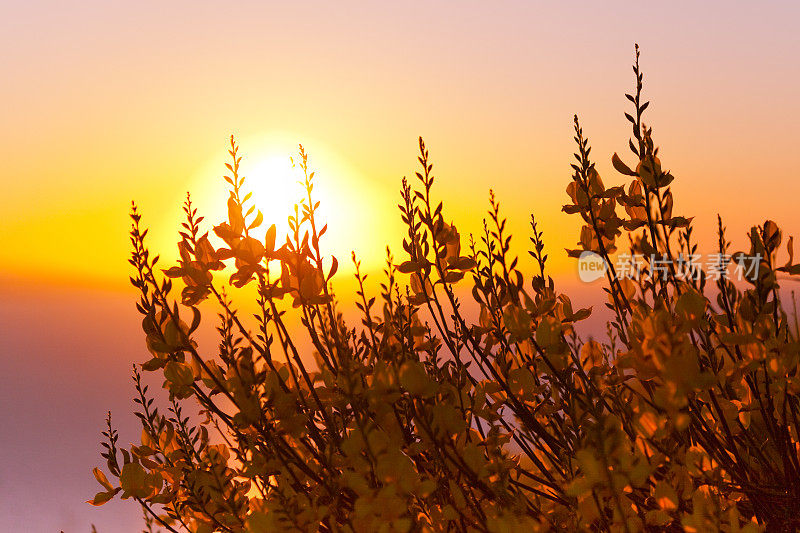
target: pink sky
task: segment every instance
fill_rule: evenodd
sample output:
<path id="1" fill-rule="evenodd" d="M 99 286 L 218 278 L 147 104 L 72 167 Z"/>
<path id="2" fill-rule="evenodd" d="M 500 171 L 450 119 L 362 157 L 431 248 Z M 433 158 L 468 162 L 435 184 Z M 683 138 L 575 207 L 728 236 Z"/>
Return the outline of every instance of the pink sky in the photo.
<path id="1" fill-rule="evenodd" d="M 0 6 L 3 121 L 0 150 L 3 165 L 0 207 L 0 339 L 2 343 L 0 462 L 0 529 L 12 531 L 88 531 L 93 521 L 101 533 L 135 530 L 139 522 L 136 506 L 114 502 L 98 510 L 83 503 L 98 490 L 90 469 L 100 463 L 98 441 L 106 410 L 112 409 L 125 443 L 139 436 L 132 410 L 131 364 L 146 358 L 132 289 L 127 288 L 127 210 L 131 198 L 139 201 L 159 252 L 172 255 L 180 203 L 190 188 L 208 205 L 219 203 L 221 161 L 228 135 L 235 133 L 253 162 L 291 155 L 289 147 L 303 141 L 318 165 L 323 200 L 348 239 L 331 241 L 343 265 L 354 247 L 371 270 L 378 269 L 387 241 L 399 255 L 397 200 L 400 177 L 414 174 L 417 135 L 427 138 L 446 211 L 464 234 L 479 229 L 489 187 L 494 187 L 522 247 L 530 212 L 538 215 L 558 279 L 576 287 L 574 266 L 560 252 L 578 239 L 578 221 L 561 213 L 572 150 L 571 115 L 579 113 L 607 185 L 620 182 L 609 165 L 612 152 L 625 153 L 629 134 L 624 93 L 632 88 L 633 42 L 641 44 L 649 118 L 666 167 L 675 174 L 676 212 L 696 216 L 699 237 L 710 240 L 717 212 L 724 216 L 737 243 L 749 226 L 771 216 L 791 234 L 800 229 L 795 127 L 800 120 L 800 44 L 796 26 L 800 9 L 793 3 L 672 3 L 668 6 L 616 3 L 446 2 L 424 3 L 285 3 L 139 2 L 127 5 L 102 2 L 21 2 Z M 575 299 L 589 303 L 593 298 L 583 289 Z"/>

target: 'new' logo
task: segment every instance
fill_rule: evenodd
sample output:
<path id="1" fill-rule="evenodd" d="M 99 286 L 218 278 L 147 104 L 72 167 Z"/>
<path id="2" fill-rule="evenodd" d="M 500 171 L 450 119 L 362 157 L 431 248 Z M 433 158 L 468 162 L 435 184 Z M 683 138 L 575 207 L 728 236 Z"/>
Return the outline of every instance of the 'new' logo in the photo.
<path id="1" fill-rule="evenodd" d="M 603 258 L 597 253 L 590 251 L 585 251 L 581 253 L 578 262 L 578 271 L 581 281 L 589 283 L 603 277 L 607 269 L 607 265 Z"/>

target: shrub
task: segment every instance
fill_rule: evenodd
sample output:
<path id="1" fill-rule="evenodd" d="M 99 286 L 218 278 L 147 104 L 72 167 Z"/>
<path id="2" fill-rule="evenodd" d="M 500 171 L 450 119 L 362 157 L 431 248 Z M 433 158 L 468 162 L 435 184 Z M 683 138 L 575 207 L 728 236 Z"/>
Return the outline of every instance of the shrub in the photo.
<path id="1" fill-rule="evenodd" d="M 419 171 L 413 184 L 403 179 L 400 209 L 407 230 L 402 261 L 388 253 L 379 296 L 369 296 L 355 255 L 359 327 L 345 324 L 329 284 L 339 263 L 323 256 L 312 173 L 302 146 L 298 163 L 305 176 L 306 197 L 289 220 L 290 236 L 277 244 L 275 225 L 264 231 L 239 172 L 239 147 L 230 139 L 228 220 L 212 228 L 219 241 L 201 228 L 203 220 L 187 197 L 178 264 L 161 272 L 147 247 L 138 209 L 132 207 L 132 264 L 150 359 L 133 368 L 142 444 L 121 448 L 109 417 L 103 453 L 113 484 L 98 468 L 93 472 L 104 489 L 91 501 L 98 506 L 118 494 L 141 504 L 151 519 L 170 531 L 521 531 L 525 530 L 670 531 L 790 531 L 800 526 L 798 329 L 781 302 L 778 275 L 800 275 L 788 238 L 788 262 L 778 262 L 782 231 L 771 220 L 751 229 L 747 253 L 732 253 L 720 219 L 717 264 L 705 269 L 689 260 L 697 255 L 690 218 L 673 213 L 672 174 L 662 168 L 651 128 L 643 125 L 642 77 L 637 47 L 631 114 L 630 166 L 615 153 L 611 161 L 626 183 L 606 188 L 591 159 L 589 143 L 575 117 L 576 158 L 565 211 L 581 217 L 580 240 L 569 256 L 584 257 L 589 251 L 604 262 L 611 317 L 606 338 L 583 340 L 574 326 L 591 312 L 576 308 L 548 274 L 542 235 L 532 217 L 531 255 L 539 271 L 526 278 L 511 253 L 507 224 L 493 195 L 482 235 L 465 243 L 433 195 L 434 175 L 428 150 L 420 138 Z M 210 298 L 219 306 L 217 355 L 201 351 L 194 337 L 201 320 L 200 303 Z M 255 286 L 257 311 L 253 316 L 238 310 L 211 274 L 232 264 L 231 287 Z M 622 275 L 613 255 L 625 234 L 629 257 L 641 256 L 648 274 L 635 279 Z M 162 374 L 170 405 L 167 412 L 157 408 L 140 372 Z M 481 313 L 477 322 L 466 317 L 455 284 L 468 282 Z M 720 274 L 727 266 L 739 266 L 748 258 L 756 259 L 745 287 Z M 285 313 L 298 313 L 304 327 L 288 328 Z M 175 300 L 172 279 L 182 280 L 180 304 Z M 313 348 L 313 357 L 301 349 L 301 335 Z"/>

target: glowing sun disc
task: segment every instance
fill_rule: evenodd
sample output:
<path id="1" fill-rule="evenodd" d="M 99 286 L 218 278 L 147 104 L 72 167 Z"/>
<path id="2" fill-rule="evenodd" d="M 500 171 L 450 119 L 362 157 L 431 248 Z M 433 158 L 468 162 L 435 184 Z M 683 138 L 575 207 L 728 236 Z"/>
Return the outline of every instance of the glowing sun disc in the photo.
<path id="1" fill-rule="evenodd" d="M 314 171 L 312 201 L 321 202 L 315 216 L 318 232 L 326 224 L 330 227 L 319 243 L 327 262 L 333 254 L 339 261 L 340 277 L 352 271 L 350 256 L 351 250 L 355 250 L 364 265 L 379 269 L 383 267 L 386 244 L 383 240 L 386 213 L 384 206 L 394 206 L 394 199 L 383 194 L 357 172 L 343 159 L 320 142 L 312 140 L 305 145 L 309 156 L 309 172 Z M 253 205 L 263 213 L 263 224 L 250 234 L 262 241 L 269 226 L 275 223 L 277 231 L 276 246 L 284 244 L 289 231 L 287 218 L 294 213 L 294 206 L 302 200 L 307 200 L 302 169 L 291 162 L 299 163 L 298 145 L 288 140 L 300 136 L 281 133 L 258 138 L 238 138 L 241 158 L 240 175 L 245 177 L 242 194 L 253 192 L 245 207 Z M 193 201 L 198 210 L 198 215 L 204 216 L 203 231 L 210 230 L 215 225 L 227 220 L 228 185 L 221 178 L 222 173 L 230 175 L 223 164 L 231 161 L 228 155 L 221 151 L 199 170 L 191 188 Z M 218 247 L 220 243 L 211 230 L 212 242 Z M 174 237 L 169 236 L 169 243 L 174 243 Z M 254 214 L 247 219 L 253 221 Z"/>
<path id="2" fill-rule="evenodd" d="M 287 155 L 270 155 L 265 157 L 255 159 L 248 171 L 246 166 L 243 173 L 246 177 L 244 189 L 248 192 L 252 192 L 251 200 L 257 209 L 261 211 L 264 217 L 264 224 L 267 229 L 272 224 L 276 225 L 278 239 L 277 244 L 283 244 L 289 230 L 287 219 L 294 211 L 294 205 L 299 204 L 305 195 L 305 191 L 301 183 L 305 179 L 300 167 L 292 165 L 291 158 Z"/>

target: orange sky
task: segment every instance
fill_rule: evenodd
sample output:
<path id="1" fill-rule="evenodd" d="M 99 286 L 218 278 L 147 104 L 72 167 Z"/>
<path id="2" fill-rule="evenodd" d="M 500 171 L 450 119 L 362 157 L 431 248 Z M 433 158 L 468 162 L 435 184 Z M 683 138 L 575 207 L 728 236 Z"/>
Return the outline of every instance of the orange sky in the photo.
<path id="1" fill-rule="evenodd" d="M 212 3 L 127 8 L 98 3 L 4 7 L 4 126 L 0 135 L 3 165 L 1 269 L 6 273 L 71 284 L 93 280 L 108 285 L 125 283 L 127 204 L 136 199 L 161 248 L 173 248 L 179 205 L 186 190 L 224 200 L 221 163 L 229 133 L 237 134 L 247 161 L 256 162 L 268 153 L 288 158 L 297 142 L 305 143 L 318 167 L 320 185 L 341 192 L 330 207 L 335 212 L 362 213 L 376 231 L 366 235 L 351 234 L 353 245 L 336 243 L 340 257 L 356 247 L 367 261 L 378 262 L 399 221 L 395 208 L 400 177 L 414 171 L 416 136 L 425 136 L 440 177 L 439 191 L 458 224 L 472 230 L 480 223 L 472 214 L 485 209 L 487 188 L 494 187 L 517 227 L 524 228 L 530 211 L 537 213 L 554 251 L 575 241 L 574 221 L 559 212 L 569 174 L 571 114 L 579 112 L 607 182 L 617 181 L 608 164 L 613 151 L 625 152 L 628 134 L 623 93 L 631 88 L 632 43 L 642 44 L 647 97 L 653 101 L 649 114 L 666 165 L 677 175 L 676 205 L 707 223 L 718 209 L 738 232 L 768 213 L 788 226 L 800 226 L 792 201 L 780 201 L 797 193 L 792 130 L 800 112 L 795 98 L 800 77 L 796 55 L 798 40 L 789 6 L 653 10 L 643 18 L 603 6 L 566 10 L 508 4 L 498 7 L 471 3 L 461 7 L 333 5 L 212 7 Z"/>
<path id="2" fill-rule="evenodd" d="M 104 410 L 121 405 L 123 420 L 129 394 L 126 375 L 140 348 L 134 344 L 118 350 L 114 338 L 138 340 L 127 267 L 128 203 L 138 202 L 158 252 L 173 256 L 181 200 L 190 189 L 208 214 L 221 213 L 226 196 L 220 178 L 228 136 L 235 133 L 256 179 L 273 180 L 298 142 L 306 145 L 316 169 L 323 209 L 329 209 L 333 250 L 345 268 L 354 248 L 370 269 L 380 267 L 387 242 L 400 254 L 397 204 L 400 178 L 415 171 L 417 135 L 426 137 L 446 212 L 464 234 L 478 229 L 490 186 L 495 189 L 521 245 L 527 244 L 529 212 L 540 220 L 555 271 L 568 284 L 575 282 L 574 267 L 560 252 L 578 239 L 578 220 L 560 212 L 570 174 L 572 113 L 579 113 L 606 185 L 622 182 L 609 165 L 612 152 L 627 153 L 626 92 L 632 88 L 633 42 L 641 44 L 648 112 L 664 165 L 675 174 L 676 212 L 696 217 L 699 236 L 709 242 L 717 211 L 723 215 L 737 243 L 749 226 L 771 216 L 791 234 L 800 229 L 796 151 L 800 85 L 798 7 L 788 2 L 648 5 L 509 2 L 358 3 L 172 2 L 94 2 L 10 2 L 0 6 L 1 115 L 0 144 L 0 304 L 5 323 L 0 335 L 19 372 L 0 378 L 11 413 L 3 426 L 47 410 L 52 398 L 24 399 L 53 368 L 83 368 L 80 392 L 59 389 L 65 417 L 82 414 L 75 426 L 58 425 L 71 449 L 82 449 L 81 461 L 62 451 L 70 470 L 38 471 L 34 487 L 60 476 L 71 484 L 57 511 L 37 517 L 42 530 L 85 531 L 96 515 L 82 504 L 95 489 L 90 473 Z M 35 461 L 46 451 L 47 425 L 27 427 L 20 436 L 0 436 L 0 446 Z M 0 504 L 0 523 L 29 524 L 31 508 Z M 5 464 L 0 467 L 0 490 L 4 495 L 26 477 L 22 470 Z M 102 374 L 112 382 L 93 392 L 82 387 Z M 115 522 L 98 520 L 102 532 L 115 531 Z M 266 212 L 268 221 L 283 220 L 286 213 Z M 70 301 L 81 308 L 85 321 L 75 316 Z M 41 337 L 41 329 L 52 322 L 51 334 Z"/>

